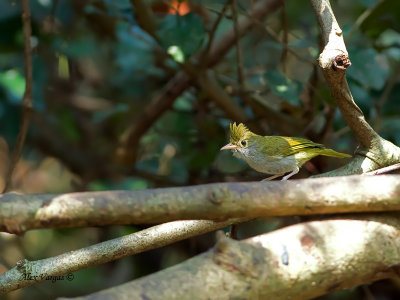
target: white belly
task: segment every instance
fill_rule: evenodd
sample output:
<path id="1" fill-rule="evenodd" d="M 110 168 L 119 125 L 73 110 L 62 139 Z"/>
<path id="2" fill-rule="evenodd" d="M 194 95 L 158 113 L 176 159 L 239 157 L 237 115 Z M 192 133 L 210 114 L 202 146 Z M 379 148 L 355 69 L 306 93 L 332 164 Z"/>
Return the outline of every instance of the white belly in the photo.
<path id="1" fill-rule="evenodd" d="M 259 172 L 269 174 L 281 174 L 291 172 L 297 168 L 297 163 L 293 156 L 285 157 L 271 157 L 264 155 L 260 155 L 251 151 L 247 151 L 243 153 L 238 151 L 234 151 L 234 156 L 244 160 L 254 169 Z"/>

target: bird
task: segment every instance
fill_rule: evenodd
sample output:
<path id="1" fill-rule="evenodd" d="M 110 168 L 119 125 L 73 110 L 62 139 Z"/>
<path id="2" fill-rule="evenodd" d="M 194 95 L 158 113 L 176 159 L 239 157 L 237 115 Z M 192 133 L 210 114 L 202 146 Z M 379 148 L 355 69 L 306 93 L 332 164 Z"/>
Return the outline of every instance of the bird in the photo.
<path id="1" fill-rule="evenodd" d="M 258 135 L 252 132 L 242 123 L 237 124 L 232 122 L 230 125 L 230 142 L 219 150 L 232 150 L 234 156 L 247 162 L 249 166 L 259 172 L 274 175 L 262 180 L 267 181 L 283 176 L 282 181 L 286 180 L 298 173 L 303 164 L 316 156 L 320 155 L 341 158 L 352 157 L 349 154 L 341 153 L 325 147 L 324 145 L 316 143 L 304 138 L 279 136 L 264 136 Z"/>

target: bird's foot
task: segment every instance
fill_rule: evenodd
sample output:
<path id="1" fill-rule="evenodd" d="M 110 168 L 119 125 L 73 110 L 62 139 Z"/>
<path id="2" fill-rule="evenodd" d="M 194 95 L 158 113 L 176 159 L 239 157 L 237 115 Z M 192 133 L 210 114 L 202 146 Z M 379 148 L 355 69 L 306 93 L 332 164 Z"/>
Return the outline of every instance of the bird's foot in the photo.
<path id="1" fill-rule="evenodd" d="M 277 174 L 269 177 L 262 180 L 261 180 L 262 182 L 269 181 L 270 181 L 276 178 L 284 175 L 284 173 L 282 174 Z"/>

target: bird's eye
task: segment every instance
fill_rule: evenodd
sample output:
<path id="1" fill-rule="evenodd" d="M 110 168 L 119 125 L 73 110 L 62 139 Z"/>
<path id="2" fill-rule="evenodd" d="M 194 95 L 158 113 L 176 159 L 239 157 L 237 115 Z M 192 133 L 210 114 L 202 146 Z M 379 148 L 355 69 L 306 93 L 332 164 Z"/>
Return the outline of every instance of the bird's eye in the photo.
<path id="1" fill-rule="evenodd" d="M 242 139 L 241 144 L 244 148 L 247 144 L 247 141 L 243 140 Z"/>

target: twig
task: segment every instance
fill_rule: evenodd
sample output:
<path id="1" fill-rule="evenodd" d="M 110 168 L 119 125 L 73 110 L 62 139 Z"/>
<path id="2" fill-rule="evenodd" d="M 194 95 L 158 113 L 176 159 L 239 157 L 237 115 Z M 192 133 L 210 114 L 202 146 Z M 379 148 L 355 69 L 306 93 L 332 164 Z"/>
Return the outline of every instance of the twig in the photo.
<path id="1" fill-rule="evenodd" d="M 56 18 L 55 16 L 58 5 L 59 0 L 54 0 L 52 4 L 50 15 L 50 31 L 51 33 L 55 33 L 56 31 Z"/>
<path id="2" fill-rule="evenodd" d="M 140 115 L 139 119 L 135 120 L 123 139 L 122 146 L 117 149 L 117 160 L 124 165 L 131 165 L 135 162 L 141 137 L 165 111 L 171 108 L 176 98 L 186 90 L 190 84 L 190 78 L 185 72 L 181 71 L 172 78 L 157 95 L 153 98 Z"/>
<path id="3" fill-rule="evenodd" d="M 238 24 L 238 20 L 237 1 L 233 0 L 231 4 L 231 8 L 233 16 L 234 27 L 234 31 L 236 36 L 235 43 L 236 41 L 236 52 L 237 66 L 238 82 L 241 90 L 245 89 L 244 83 L 245 85 L 244 73 L 243 68 L 243 64 L 242 51 L 240 43 L 240 32 Z"/>
<path id="4" fill-rule="evenodd" d="M 149 35 L 156 39 L 157 39 L 156 33 L 157 25 L 155 21 L 155 18 L 151 10 L 148 5 L 147 1 L 139 0 L 130 0 L 131 4 L 136 10 L 134 13 L 138 23 L 142 29 L 146 31 Z"/>
<path id="5" fill-rule="evenodd" d="M 249 220 L 241 218 L 222 222 L 217 222 L 201 220 L 197 221 L 177 221 L 151 227 L 135 233 L 107 241 L 77 250 L 72 251 L 53 257 L 36 261 L 31 261 L 23 260 L 17 263 L 17 266 L 6 272 L 0 275 L 0 294 L 2 294 L 43 281 L 48 280 L 56 276 L 67 275 L 63 277 L 67 280 L 72 280 L 73 276 L 72 272 L 92 266 L 104 263 L 128 256 L 165 246 L 181 240 L 226 227 L 233 223 L 242 222 Z"/>
<path id="6" fill-rule="evenodd" d="M 283 37 L 282 38 L 282 45 L 283 47 L 281 55 L 281 60 L 282 72 L 286 77 L 287 75 L 287 65 L 288 45 L 288 26 L 286 8 L 285 2 L 284 1 L 282 8 L 281 13 Z"/>
<path id="7" fill-rule="evenodd" d="M 265 31 L 273 40 L 280 44 L 284 47 L 283 42 L 276 33 L 272 30 L 270 26 L 264 24 L 259 20 L 255 20 L 255 25 L 256 25 L 261 29 Z M 306 58 L 299 55 L 299 53 L 295 50 L 289 47 L 287 47 L 287 51 L 301 61 L 302 61 L 309 64 L 317 66 L 318 64 L 315 60 Z M 250 17 L 251 17 L 251 15 L 247 13 L 248 14 L 244 13 L 245 16 Z M 296 38 L 300 39 L 300 37 L 298 37 L 292 33 L 290 33 L 296 37 Z M 283 1 L 282 4 L 284 3 Z"/>
<path id="8" fill-rule="evenodd" d="M 345 39 L 347 41 L 351 38 L 353 34 L 357 31 L 362 24 L 371 14 L 376 8 L 377 6 L 381 4 L 381 1 L 377 1 L 373 6 L 365 10 L 357 19 L 354 23 L 350 30 L 349 30 L 347 35 Z"/>
<path id="9" fill-rule="evenodd" d="M 191 80 L 190 76 L 181 71 L 170 80 L 160 93 L 155 96 L 147 106 L 139 118 L 133 122 L 129 130 L 124 134 L 124 138 L 121 145 L 117 150 L 117 155 L 119 162 L 125 165 L 131 165 L 135 162 L 139 143 L 142 136 L 161 115 L 167 110 L 171 108 L 176 98 L 188 88 L 191 84 Z M 239 19 L 239 27 L 242 35 L 253 26 L 257 20 L 261 19 L 273 12 L 282 4 L 283 0 L 263 0 L 256 3 L 249 17 Z M 212 44 L 207 60 L 209 68 L 218 63 L 231 48 L 234 45 L 236 37 L 232 29 L 225 32 L 213 46 Z"/>
<path id="10" fill-rule="evenodd" d="M 252 10 L 245 16 L 239 18 L 238 23 L 240 37 L 249 30 L 266 16 L 280 8 L 283 2 L 282 0 L 265 0 L 263 1 L 259 1 L 254 5 Z M 234 29 L 232 29 L 227 31 L 224 35 L 220 37 L 219 41 L 211 48 L 210 53 L 209 67 L 211 67 L 219 62 L 219 61 L 230 49 L 235 43 L 236 39 L 236 35 Z"/>
<path id="11" fill-rule="evenodd" d="M 204 51 L 203 52 L 202 56 L 203 56 L 202 60 L 201 67 L 209 65 L 208 64 L 208 59 L 210 50 L 216 33 L 216 31 L 223 18 L 228 7 L 232 1 L 233 0 L 227 0 L 224 5 L 221 11 L 222 12 L 218 12 L 218 16 L 216 20 L 213 25 L 213 26 L 209 34 L 209 38 L 206 46 Z"/>
<path id="12" fill-rule="evenodd" d="M 0 196 L 0 231 L 19 234 L 31 229 L 136 224 L 150 224 L 181 220 L 205 219 L 218 221 L 241 217 L 253 218 L 271 216 L 303 215 L 335 213 L 393 211 L 400 210 L 400 175 L 383 175 L 379 176 L 348 176 L 271 182 L 252 182 L 218 183 L 192 186 L 132 191 L 113 191 L 74 193 L 58 195 L 45 194 L 30 195 L 9 193 Z"/>
<path id="13" fill-rule="evenodd" d="M 399 163 L 386 167 L 373 171 L 365 173 L 363 174 L 366 175 L 380 175 L 392 172 L 392 171 L 399 170 L 400 168 L 400 163 Z"/>
<path id="14" fill-rule="evenodd" d="M 10 166 L 7 173 L 3 193 L 9 190 L 11 185 L 12 177 L 15 167 L 21 156 L 27 133 L 29 125 L 33 106 L 32 89 L 33 84 L 32 75 L 32 68 L 31 45 L 30 41 L 31 35 L 31 15 L 30 11 L 29 0 L 22 0 L 22 17 L 24 40 L 24 56 L 25 90 L 21 105 L 22 107 L 22 121 L 20 131 L 18 135 Z"/>
<path id="15" fill-rule="evenodd" d="M 301 56 L 297 51 L 289 47 L 287 47 L 287 51 L 301 61 L 302 61 L 311 65 L 317 65 L 317 62 L 313 59 L 306 58 Z M 274 31 L 268 26 L 266 26 L 260 22 L 258 22 L 258 24 L 261 28 L 265 30 L 266 33 L 278 43 L 283 44 L 283 43 Z"/>

